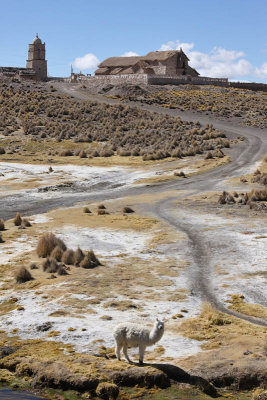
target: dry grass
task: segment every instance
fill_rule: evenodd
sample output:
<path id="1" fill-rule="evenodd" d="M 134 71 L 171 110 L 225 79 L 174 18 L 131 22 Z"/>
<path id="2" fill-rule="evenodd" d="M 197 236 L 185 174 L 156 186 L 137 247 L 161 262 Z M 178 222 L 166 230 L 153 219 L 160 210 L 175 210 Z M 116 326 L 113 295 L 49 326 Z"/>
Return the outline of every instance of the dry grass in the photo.
<path id="1" fill-rule="evenodd" d="M 5 137 L 12 137 L 13 133 L 19 131 L 23 138 L 30 139 L 33 146 L 43 146 L 44 151 L 39 153 L 42 158 L 46 155 L 62 157 L 76 157 L 83 161 L 98 157 L 108 158 L 113 157 L 124 158 L 139 157 L 149 161 L 160 160 L 171 156 L 177 158 L 205 153 L 216 148 L 227 147 L 229 143 L 222 132 L 217 131 L 211 126 L 201 127 L 199 123 L 187 122 L 175 117 L 154 113 L 120 104 L 116 105 L 103 104 L 87 101 L 76 101 L 62 95 L 55 95 L 45 89 L 37 90 L 33 86 L 31 91 L 23 84 L 0 86 L 0 98 L 3 115 L 9 116 L 0 118 L 0 129 Z M 30 154 L 30 150 L 23 139 L 20 143 L 12 141 L 4 148 L 5 152 L 16 157 L 25 150 Z M 46 145 L 51 140 L 55 142 L 49 149 Z M 65 141 L 69 141 L 69 148 L 65 147 Z M 8 156 L 3 154 L 0 158 Z"/>
<path id="2" fill-rule="evenodd" d="M 43 271 L 49 273 L 56 273 L 58 270 L 59 266 L 57 262 L 54 258 L 47 258 L 43 263 L 42 268 L 43 266 Z"/>
<path id="3" fill-rule="evenodd" d="M 39 239 L 36 250 L 39 257 L 43 257 L 44 258 L 48 256 L 52 253 L 53 249 L 58 246 L 64 251 L 66 250 L 66 246 L 62 240 L 58 238 L 52 233 L 46 233 Z"/>
<path id="4" fill-rule="evenodd" d="M 34 279 L 31 274 L 25 267 L 21 267 L 20 269 L 16 271 L 15 276 L 16 283 L 24 283 L 26 282 Z"/>
<path id="5" fill-rule="evenodd" d="M 96 267 L 102 264 L 100 262 L 98 259 L 95 255 L 93 251 L 93 249 L 85 254 L 83 259 L 80 263 L 80 267 L 87 269 L 95 268 Z"/>
<path id="6" fill-rule="evenodd" d="M 75 266 L 79 266 L 81 262 L 84 258 L 84 254 L 82 250 L 81 250 L 79 246 L 76 251 L 74 253 L 74 264 Z"/>
<path id="7" fill-rule="evenodd" d="M 5 223 L 3 219 L 0 219 L 0 231 L 4 231 L 5 229 Z"/>
<path id="8" fill-rule="evenodd" d="M 16 215 L 15 219 L 14 220 L 14 225 L 16 226 L 20 226 L 22 222 L 22 219 L 20 214 L 19 211 Z"/>
<path id="9" fill-rule="evenodd" d="M 89 208 L 88 207 L 84 207 L 83 210 L 84 213 L 89 213 L 90 215 L 91 212 Z"/>
<path id="10" fill-rule="evenodd" d="M 57 260 L 57 261 L 61 261 L 63 253 L 63 252 L 62 248 L 57 245 L 53 250 L 51 253 L 51 257 Z"/>
<path id="11" fill-rule="evenodd" d="M 127 206 L 123 208 L 122 212 L 125 213 L 134 213 L 134 210 L 130 207 Z"/>
<path id="12" fill-rule="evenodd" d="M 75 262 L 74 251 L 70 249 L 66 249 L 62 255 L 62 262 L 68 265 L 74 265 Z"/>

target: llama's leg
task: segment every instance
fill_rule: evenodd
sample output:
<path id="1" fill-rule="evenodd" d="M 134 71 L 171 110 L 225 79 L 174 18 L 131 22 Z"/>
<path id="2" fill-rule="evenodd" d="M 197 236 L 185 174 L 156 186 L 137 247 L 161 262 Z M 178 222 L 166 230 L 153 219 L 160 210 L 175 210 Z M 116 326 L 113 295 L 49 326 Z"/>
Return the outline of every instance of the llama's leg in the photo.
<path id="1" fill-rule="evenodd" d="M 116 356 L 119 361 L 120 359 L 120 353 L 122 346 L 120 343 L 116 342 L 115 351 Z"/>
<path id="2" fill-rule="evenodd" d="M 124 344 L 123 347 L 123 353 L 128 362 L 131 363 L 131 361 L 128 356 L 127 349 L 127 344 Z"/>
<path id="3" fill-rule="evenodd" d="M 145 346 L 139 345 L 139 364 L 142 365 L 143 365 L 144 356 L 145 350 Z"/>

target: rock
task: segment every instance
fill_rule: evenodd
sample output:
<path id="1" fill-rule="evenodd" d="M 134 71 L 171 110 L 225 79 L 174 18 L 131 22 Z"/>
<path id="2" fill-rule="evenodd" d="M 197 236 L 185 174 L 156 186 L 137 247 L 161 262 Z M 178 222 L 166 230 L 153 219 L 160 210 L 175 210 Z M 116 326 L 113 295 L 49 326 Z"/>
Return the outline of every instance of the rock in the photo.
<path id="1" fill-rule="evenodd" d="M 97 386 L 96 393 L 101 399 L 108 400 L 116 400 L 119 394 L 119 389 L 117 385 L 113 383 L 103 382 L 102 382 Z"/>
<path id="2" fill-rule="evenodd" d="M 38 332 L 45 332 L 51 329 L 53 325 L 51 322 L 46 322 L 41 325 L 37 326 L 37 328 L 36 328 Z"/>
<path id="3" fill-rule="evenodd" d="M 170 385 L 170 381 L 167 375 L 163 372 L 156 369 L 146 368 L 139 368 L 135 367 L 120 371 L 116 371 L 110 374 L 110 377 L 113 382 L 120 386 L 124 386 L 133 387 L 137 385 L 141 387 L 146 387 L 150 388 L 156 386 L 161 388 L 165 388 Z"/>

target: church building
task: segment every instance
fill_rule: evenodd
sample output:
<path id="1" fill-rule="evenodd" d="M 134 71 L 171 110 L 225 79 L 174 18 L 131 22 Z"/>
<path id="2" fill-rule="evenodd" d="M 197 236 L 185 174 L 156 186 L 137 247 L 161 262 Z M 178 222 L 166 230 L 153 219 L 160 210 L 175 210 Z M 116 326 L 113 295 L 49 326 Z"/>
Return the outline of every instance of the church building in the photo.
<path id="1" fill-rule="evenodd" d="M 40 81 L 45 81 L 47 78 L 47 62 L 45 58 L 45 45 L 38 36 L 36 33 L 36 36 L 31 44 L 29 44 L 28 54 L 28 58 L 26 62 L 26 68 L 16 67 L 0 67 L 0 71 L 3 75 L 11 78 L 16 77 L 33 80 Z"/>
<path id="2" fill-rule="evenodd" d="M 194 69 L 188 65 L 189 60 L 185 53 L 181 50 L 159 51 L 153 51 L 144 56 L 120 57 L 114 57 L 108 58 L 99 64 L 98 68 L 95 72 L 95 76 L 118 75 L 138 74 L 157 75 L 161 75 L 173 77 L 186 76 L 196 77 L 200 74 Z"/>

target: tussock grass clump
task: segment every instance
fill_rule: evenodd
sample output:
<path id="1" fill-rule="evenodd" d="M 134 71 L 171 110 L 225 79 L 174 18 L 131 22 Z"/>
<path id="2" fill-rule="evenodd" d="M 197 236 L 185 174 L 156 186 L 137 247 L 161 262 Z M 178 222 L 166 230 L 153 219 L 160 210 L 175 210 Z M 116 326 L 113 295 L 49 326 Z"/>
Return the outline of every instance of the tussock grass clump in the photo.
<path id="1" fill-rule="evenodd" d="M 67 149 L 68 150 L 62 150 L 59 154 L 59 155 L 64 157 L 69 156 L 73 156 L 73 152 L 71 150 Z"/>
<path id="2" fill-rule="evenodd" d="M 106 208 L 104 204 L 100 204 L 99 206 L 98 204 L 98 209 L 102 210 L 101 209 L 103 210 L 106 209 Z"/>
<path id="3" fill-rule="evenodd" d="M 52 233 L 45 233 L 39 240 L 36 250 L 39 257 L 43 257 L 44 258 L 50 255 L 55 247 L 58 246 L 64 251 L 66 250 L 66 246 L 62 240 L 58 238 Z"/>
<path id="4" fill-rule="evenodd" d="M 131 207 L 125 206 L 127 207 L 124 207 L 122 211 L 124 212 L 122 213 L 134 213 L 135 212 Z"/>
<path id="5" fill-rule="evenodd" d="M 233 196 L 229 193 L 225 191 L 220 195 L 218 202 L 220 203 L 218 204 L 231 204 L 235 203 L 235 200 Z"/>
<path id="6" fill-rule="evenodd" d="M 4 148 L 2 147 L 0 147 L 0 155 L 5 154 L 6 153 Z"/>
<path id="7" fill-rule="evenodd" d="M 90 215 L 91 212 L 89 208 L 88 207 L 84 207 L 83 210 L 84 213 L 89 213 Z"/>
<path id="8" fill-rule="evenodd" d="M 106 210 L 100 209 L 97 210 L 97 215 L 109 215 L 109 214 Z"/>
<path id="9" fill-rule="evenodd" d="M 16 215 L 15 219 L 14 220 L 14 225 L 16 226 L 20 226 L 22 222 L 22 219 L 20 214 L 19 211 Z"/>
<path id="10" fill-rule="evenodd" d="M 213 154 L 210 152 L 208 152 L 205 157 L 205 159 L 213 159 Z"/>
<path id="11" fill-rule="evenodd" d="M 87 269 L 95 268 L 96 267 L 102 264 L 100 262 L 94 253 L 93 250 L 91 250 L 87 253 L 86 253 L 83 259 L 80 263 L 80 267 Z"/>
<path id="12" fill-rule="evenodd" d="M 54 258 L 47 258 L 43 263 L 42 268 L 43 266 L 43 271 L 49 273 L 56 273 L 58 270 L 59 266 L 57 262 Z"/>
<path id="13" fill-rule="evenodd" d="M 61 261 L 63 253 L 62 247 L 61 249 L 58 245 L 53 249 L 53 251 L 51 253 L 51 257 L 57 260 L 57 261 Z"/>
<path id="14" fill-rule="evenodd" d="M 0 219 L 0 231 L 4 231 L 5 229 L 5 224 L 3 219 Z"/>
<path id="15" fill-rule="evenodd" d="M 0 232 L 0 243 L 4 243 L 4 241 L 2 237 L 2 234 Z"/>
<path id="16" fill-rule="evenodd" d="M 34 279 L 31 274 L 25 267 L 22 267 L 16 271 L 15 276 L 16 283 L 24 283 L 26 282 Z"/>
<path id="17" fill-rule="evenodd" d="M 74 251 L 70 249 L 66 249 L 62 255 L 62 259 L 61 257 L 62 262 L 68 265 L 74 265 Z"/>
<path id="18" fill-rule="evenodd" d="M 57 274 L 60 276 L 69 275 L 69 274 L 66 269 L 65 265 L 63 264 L 64 265 L 59 265 L 59 267 L 57 271 Z"/>
<path id="19" fill-rule="evenodd" d="M 265 188 L 261 190 L 252 190 L 248 195 L 250 201 L 267 201 L 267 188 Z"/>
<path id="20" fill-rule="evenodd" d="M 31 227 L 32 226 L 29 220 L 25 218 L 23 218 L 21 224 L 26 227 Z"/>
<path id="21" fill-rule="evenodd" d="M 74 253 L 74 264 L 75 266 L 79 266 L 79 265 L 84 258 L 84 254 L 82 250 L 81 250 L 79 246 L 76 251 Z"/>
<path id="22" fill-rule="evenodd" d="M 185 178 L 186 176 L 184 172 L 182 171 L 178 171 L 180 172 L 174 172 L 174 176 L 183 177 Z"/>

